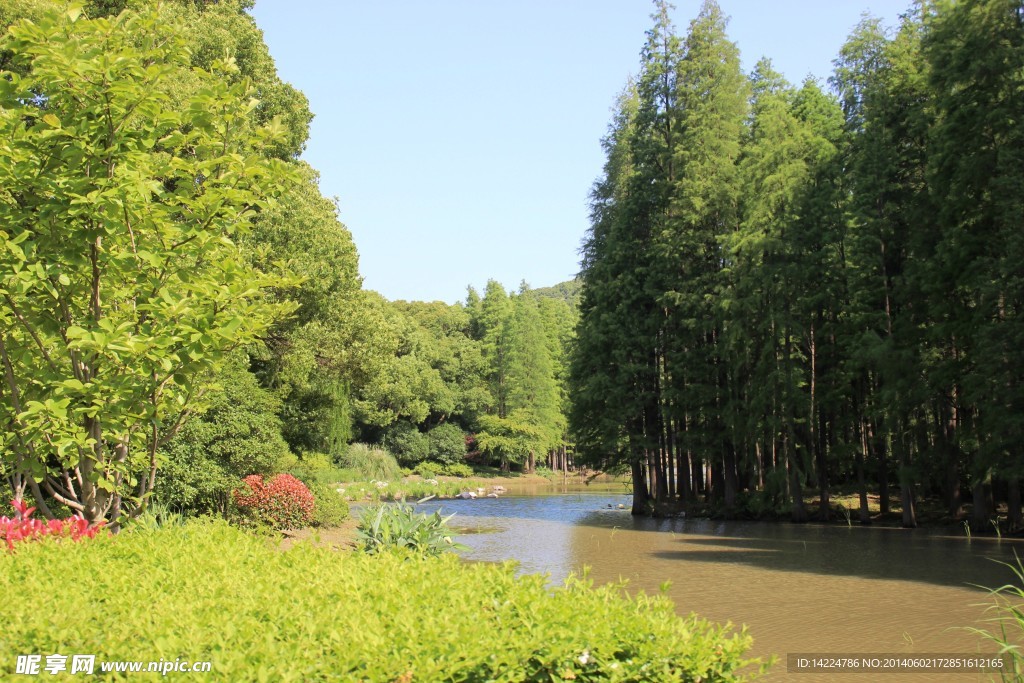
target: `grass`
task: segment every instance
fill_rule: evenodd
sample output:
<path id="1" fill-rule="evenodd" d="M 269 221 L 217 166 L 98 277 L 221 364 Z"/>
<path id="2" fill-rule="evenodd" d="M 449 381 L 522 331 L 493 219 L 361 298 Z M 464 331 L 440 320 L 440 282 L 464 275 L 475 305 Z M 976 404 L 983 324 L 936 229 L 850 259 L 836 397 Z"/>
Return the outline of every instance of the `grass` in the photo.
<path id="1" fill-rule="evenodd" d="M 452 498 L 465 491 L 475 491 L 479 488 L 485 488 L 484 483 L 474 480 L 419 479 L 410 477 L 402 479 L 387 481 L 362 481 L 339 483 L 338 487 L 344 497 L 353 502 L 369 501 L 373 502 L 384 501 L 394 501 L 417 500 L 430 496 L 441 498 Z"/>
<path id="2" fill-rule="evenodd" d="M 998 645 L 998 654 L 1004 656 L 1005 670 L 1001 672 L 1002 681 L 1024 681 L 1024 652 L 1021 647 L 1024 643 L 1024 569 L 1018 556 L 1015 564 L 1000 562 L 1012 570 L 1017 579 L 1017 584 L 1009 584 L 993 589 L 988 589 L 993 601 L 986 611 L 995 615 L 985 621 L 995 625 L 991 630 L 967 626 L 966 630 L 980 636 L 984 642 Z"/>

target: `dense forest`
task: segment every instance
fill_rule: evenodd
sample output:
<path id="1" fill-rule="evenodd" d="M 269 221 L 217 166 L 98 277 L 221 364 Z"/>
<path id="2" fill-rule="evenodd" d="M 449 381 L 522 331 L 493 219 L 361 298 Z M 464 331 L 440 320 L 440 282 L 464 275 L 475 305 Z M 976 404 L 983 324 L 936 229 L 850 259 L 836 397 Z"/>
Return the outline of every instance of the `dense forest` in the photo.
<path id="1" fill-rule="evenodd" d="M 495 281 L 458 304 L 391 301 L 362 288 L 355 245 L 333 202 L 321 195 L 316 171 L 300 160 L 312 117 L 306 97 L 280 78 L 246 1 L 178 1 L 155 4 L 94 0 L 68 12 L 63 25 L 45 21 L 64 4 L 48 0 L 27 0 L 0 5 L 0 27 L 30 19 L 12 31 L 0 55 L 3 112 L 0 151 L 0 296 L 0 348 L 4 382 L 0 382 L 1 472 L 17 502 L 28 495 L 46 515 L 82 514 L 91 522 L 137 513 L 152 501 L 183 512 L 222 511 L 242 477 L 340 463 L 352 441 L 384 446 L 405 467 L 471 462 L 527 469 L 566 449 L 567 347 L 575 326 L 574 285 L 509 293 Z"/>
<path id="2" fill-rule="evenodd" d="M 842 47 L 830 80 L 791 85 L 764 59 L 745 75 L 718 5 L 707 1 L 684 35 L 676 31 L 666 2 L 657 2 L 637 74 L 622 91 L 604 144 L 608 162 L 594 190 L 579 279 L 549 287 L 510 292 L 493 280 L 458 304 L 391 301 L 363 288 L 353 239 L 302 156 L 312 117 L 306 97 L 281 79 L 245 0 L 148 3 L 90 0 L 79 13 L 94 20 L 85 36 L 68 24 L 17 24 L 0 51 L 3 145 L 0 149 L 0 322 L 2 474 L 16 500 L 29 495 L 46 515 L 80 513 L 92 522 L 137 513 L 153 501 L 185 511 L 221 511 L 240 477 L 342 463 L 353 442 L 387 449 L 404 466 L 494 465 L 507 470 L 574 462 L 632 472 L 635 513 L 673 514 L 684 509 L 808 519 L 807 494 L 818 497 L 817 517 L 828 519 L 836 487 L 858 491 L 861 521 L 869 521 L 869 492 L 885 512 L 898 492 L 904 525 L 914 526 L 921 496 L 941 498 L 951 518 L 970 508 L 974 526 L 986 528 L 1003 502 L 1012 527 L 1022 526 L 1019 446 L 1024 440 L 1022 289 L 1024 201 L 1024 8 L 1018 0 L 915 1 L 894 30 L 865 17 Z M 0 27 L 43 18 L 60 5 L 52 0 L 20 0 L 0 6 Z"/>
<path id="3" fill-rule="evenodd" d="M 1024 430 L 1024 269 L 1024 6 L 1019 0 L 921 1 L 913 2 L 895 31 L 866 16 L 842 46 L 827 86 L 811 78 L 794 87 L 763 58 L 748 76 L 740 71 L 738 48 L 726 36 L 726 19 L 715 2 L 706 2 L 684 34 L 676 32 L 667 2 L 658 2 L 636 77 L 625 86 L 605 140 L 606 166 L 592 193 L 592 223 L 583 251 L 581 318 L 571 372 L 571 427 L 580 453 L 599 465 L 629 467 L 634 484 L 634 513 L 670 514 L 690 506 L 711 504 L 726 514 L 788 510 L 794 521 L 806 521 L 805 491 L 818 495 L 817 517 L 829 519 L 831 490 L 841 484 L 859 492 L 861 522 L 868 522 L 868 491 L 879 494 L 883 512 L 898 489 L 904 526 L 916 526 L 915 503 L 923 496 L 939 497 L 952 517 L 971 505 L 972 525 L 990 529 L 997 502 L 1006 501 L 1010 526 L 1020 528 Z"/>

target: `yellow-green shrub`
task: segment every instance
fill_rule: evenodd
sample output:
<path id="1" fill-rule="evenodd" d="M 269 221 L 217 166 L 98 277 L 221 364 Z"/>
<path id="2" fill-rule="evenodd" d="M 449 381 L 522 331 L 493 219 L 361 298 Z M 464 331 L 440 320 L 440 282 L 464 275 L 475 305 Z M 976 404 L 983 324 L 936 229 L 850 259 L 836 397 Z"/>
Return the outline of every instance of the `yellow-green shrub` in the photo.
<path id="1" fill-rule="evenodd" d="M 315 500 L 315 506 L 313 514 L 312 525 L 319 527 L 329 527 L 336 526 L 348 518 L 349 512 L 348 502 L 335 488 L 318 483 L 314 483 L 309 486 Z"/>
<path id="2" fill-rule="evenodd" d="M 0 554 L 0 653 L 0 680 L 14 676 L 16 654 L 95 654 L 98 660 L 181 660 L 213 662 L 210 674 L 188 674 L 189 680 L 360 681 L 541 681 L 556 680 L 599 681 L 733 681 L 750 638 L 696 619 L 677 617 L 670 601 L 662 597 L 625 598 L 616 586 L 593 589 L 586 581 L 571 579 L 565 588 L 551 590 L 540 576 L 515 577 L 513 566 L 462 562 L 452 554 L 430 559 L 404 554 L 343 553 L 304 545 L 285 551 L 219 521 L 204 520 L 182 526 L 97 539 L 89 544 L 28 544 L 15 555 Z M 157 674 L 119 674 L 125 681 L 164 680 Z"/>

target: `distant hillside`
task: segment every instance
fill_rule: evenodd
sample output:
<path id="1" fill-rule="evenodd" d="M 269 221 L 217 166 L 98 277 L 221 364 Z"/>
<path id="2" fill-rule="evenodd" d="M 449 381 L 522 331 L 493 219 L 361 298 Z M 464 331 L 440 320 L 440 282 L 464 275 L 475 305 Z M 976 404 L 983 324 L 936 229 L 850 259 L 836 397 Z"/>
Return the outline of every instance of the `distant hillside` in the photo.
<path id="1" fill-rule="evenodd" d="M 564 301 L 574 310 L 577 310 L 580 302 L 581 288 L 582 284 L 579 278 L 559 283 L 549 287 L 544 287 L 531 290 L 532 293 L 538 296 L 552 298 Z"/>

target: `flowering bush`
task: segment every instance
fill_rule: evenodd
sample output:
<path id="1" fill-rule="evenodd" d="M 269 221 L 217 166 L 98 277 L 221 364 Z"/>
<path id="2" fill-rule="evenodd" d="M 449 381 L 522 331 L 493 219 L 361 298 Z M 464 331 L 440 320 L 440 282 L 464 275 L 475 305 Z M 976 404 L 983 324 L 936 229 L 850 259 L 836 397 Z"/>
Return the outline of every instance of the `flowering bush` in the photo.
<path id="1" fill-rule="evenodd" d="M 5 541 L 9 551 L 13 551 L 16 543 L 48 537 L 69 538 L 75 541 L 85 538 L 94 538 L 102 528 L 103 524 L 92 526 L 80 515 L 64 519 L 54 519 L 46 522 L 31 518 L 37 508 L 28 506 L 25 501 L 10 501 L 17 512 L 14 518 L 0 517 L 0 538 Z"/>
<path id="2" fill-rule="evenodd" d="M 234 502 L 243 514 L 277 529 L 288 529 L 306 526 L 312 521 L 315 506 L 314 497 L 308 487 L 295 477 L 289 474 L 278 474 L 267 481 L 260 475 L 251 475 L 243 478 L 243 486 L 233 492 Z"/>

